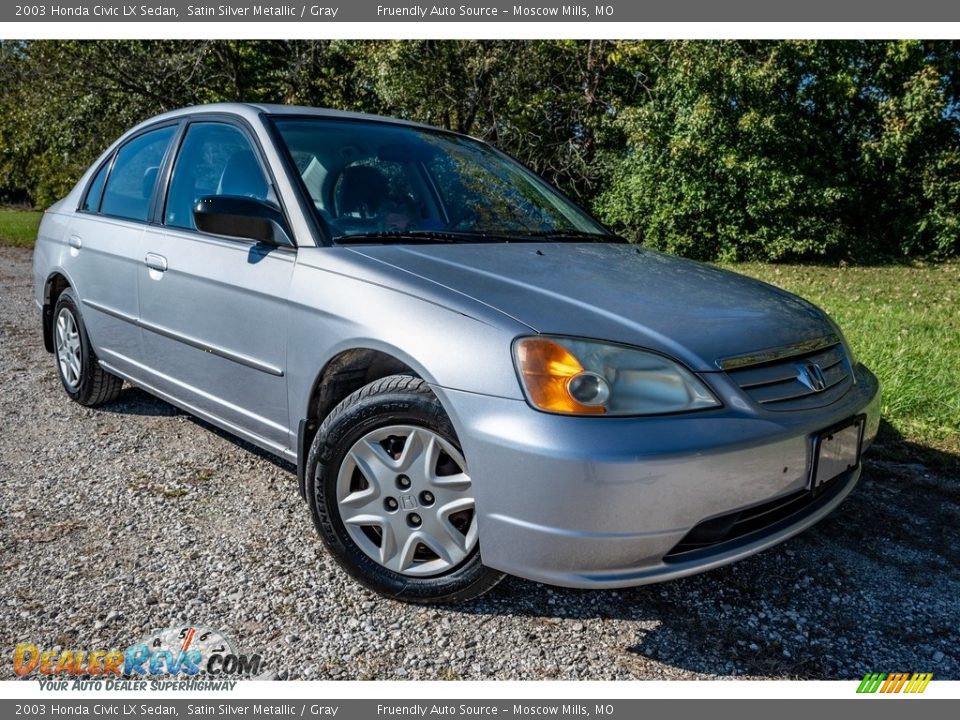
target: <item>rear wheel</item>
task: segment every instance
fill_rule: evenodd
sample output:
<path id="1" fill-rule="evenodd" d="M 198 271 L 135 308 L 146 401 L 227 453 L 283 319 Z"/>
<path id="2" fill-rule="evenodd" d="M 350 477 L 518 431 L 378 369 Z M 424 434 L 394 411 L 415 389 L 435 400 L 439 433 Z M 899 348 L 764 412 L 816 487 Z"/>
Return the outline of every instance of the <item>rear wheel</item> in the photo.
<path id="1" fill-rule="evenodd" d="M 61 293 L 57 300 L 53 315 L 53 326 L 54 354 L 61 383 L 69 396 L 81 405 L 92 406 L 110 402 L 117 398 L 122 388 L 122 380 L 101 368 L 89 340 L 73 291 L 68 288 Z"/>
<path id="2" fill-rule="evenodd" d="M 450 603 L 474 598 L 493 587 L 503 575 L 481 565 L 473 484 L 453 428 L 440 403 L 423 380 L 409 376 L 390 376 L 358 390 L 337 406 L 319 429 L 307 461 L 307 493 L 317 528 L 327 548 L 354 578 L 373 591 L 401 600 L 419 603 Z"/>

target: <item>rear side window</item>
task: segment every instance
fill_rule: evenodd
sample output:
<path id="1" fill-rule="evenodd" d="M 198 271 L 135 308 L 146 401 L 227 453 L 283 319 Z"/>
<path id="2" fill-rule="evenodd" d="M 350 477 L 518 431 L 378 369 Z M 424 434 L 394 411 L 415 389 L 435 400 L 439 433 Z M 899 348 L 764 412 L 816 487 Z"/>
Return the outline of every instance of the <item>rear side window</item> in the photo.
<path id="1" fill-rule="evenodd" d="M 151 199 L 159 170 L 167 147 L 175 131 L 175 126 L 169 126 L 145 133 L 133 139 L 119 150 L 104 191 L 100 211 L 105 214 L 138 221 L 147 221 Z"/>
<path id="2" fill-rule="evenodd" d="M 85 199 L 81 208 L 85 212 L 98 212 L 103 193 L 105 180 L 111 163 L 107 161 L 96 174 L 90 186 Z"/>
<path id="3" fill-rule="evenodd" d="M 190 125 L 178 154 L 170 184 L 164 215 L 165 225 L 195 230 L 192 210 L 198 199 L 204 196 L 226 195 L 247 197 L 273 201 L 272 190 L 248 138 L 241 130 L 230 124 L 215 122 L 198 122 Z"/>

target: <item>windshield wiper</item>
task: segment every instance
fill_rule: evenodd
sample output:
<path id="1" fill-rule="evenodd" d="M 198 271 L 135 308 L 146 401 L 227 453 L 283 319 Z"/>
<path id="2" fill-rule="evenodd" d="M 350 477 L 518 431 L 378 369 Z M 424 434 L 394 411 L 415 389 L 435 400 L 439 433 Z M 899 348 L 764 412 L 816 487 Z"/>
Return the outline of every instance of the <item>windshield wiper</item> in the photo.
<path id="1" fill-rule="evenodd" d="M 447 231 L 406 230 L 404 231 L 381 231 L 344 235 L 334 238 L 335 242 L 340 245 L 353 244 L 363 244 L 380 242 L 415 243 L 432 243 L 437 242 L 450 243 L 481 241 L 490 237 L 486 235 L 473 233 L 459 233 Z"/>
<path id="2" fill-rule="evenodd" d="M 518 232 L 514 236 L 521 239 L 532 238 L 554 240 L 588 240 L 610 242 L 625 242 L 617 235 L 576 230 L 557 230 L 545 230 Z"/>
<path id="3" fill-rule="evenodd" d="M 462 232 L 438 230 L 398 230 L 394 231 L 378 231 L 344 235 L 334 238 L 337 245 L 388 243 L 493 243 L 567 241 L 627 242 L 614 234 L 604 234 L 575 230 L 553 230 L 517 232 L 513 231 L 501 231 L 496 233 L 480 232 Z"/>

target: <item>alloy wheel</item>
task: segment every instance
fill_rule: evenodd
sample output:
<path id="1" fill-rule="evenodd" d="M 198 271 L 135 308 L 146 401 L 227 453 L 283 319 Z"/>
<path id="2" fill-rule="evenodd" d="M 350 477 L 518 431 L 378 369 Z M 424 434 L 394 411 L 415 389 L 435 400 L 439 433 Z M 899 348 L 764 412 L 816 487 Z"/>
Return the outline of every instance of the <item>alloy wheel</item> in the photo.
<path id="1" fill-rule="evenodd" d="M 81 340 L 76 320 L 72 312 L 67 308 L 62 308 L 58 314 L 56 324 L 56 343 L 57 359 L 62 376 L 70 388 L 77 388 L 80 382 L 82 370 Z"/>

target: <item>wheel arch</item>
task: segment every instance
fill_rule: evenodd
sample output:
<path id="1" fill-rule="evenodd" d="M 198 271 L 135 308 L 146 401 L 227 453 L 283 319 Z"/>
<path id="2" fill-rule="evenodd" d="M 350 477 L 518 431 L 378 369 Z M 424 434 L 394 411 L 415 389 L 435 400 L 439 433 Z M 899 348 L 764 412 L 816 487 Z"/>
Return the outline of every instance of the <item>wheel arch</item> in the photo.
<path id="1" fill-rule="evenodd" d="M 306 417 L 299 420 L 297 447 L 298 484 L 301 496 L 305 497 L 305 469 L 307 453 L 320 425 L 337 404 L 357 390 L 372 382 L 391 375 L 402 374 L 429 380 L 409 362 L 386 350 L 359 346 L 340 351 L 329 360 L 318 373 L 313 382 L 306 408 Z"/>
<path id="2" fill-rule="evenodd" d="M 52 327 L 53 311 L 60 294 L 66 289 L 73 286 L 67 276 L 58 269 L 50 273 L 44 283 L 42 299 L 42 331 L 44 346 L 47 351 L 52 353 L 54 349 Z"/>

